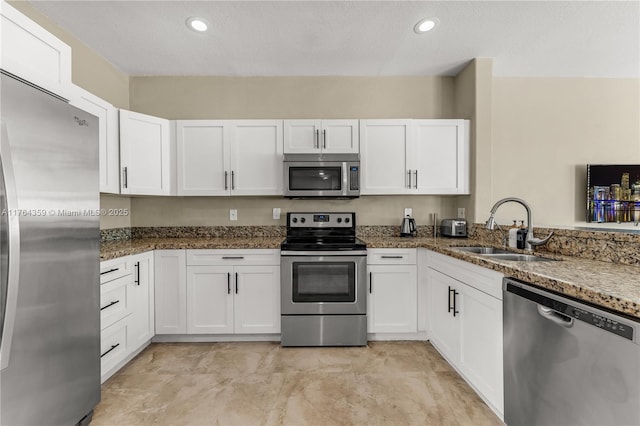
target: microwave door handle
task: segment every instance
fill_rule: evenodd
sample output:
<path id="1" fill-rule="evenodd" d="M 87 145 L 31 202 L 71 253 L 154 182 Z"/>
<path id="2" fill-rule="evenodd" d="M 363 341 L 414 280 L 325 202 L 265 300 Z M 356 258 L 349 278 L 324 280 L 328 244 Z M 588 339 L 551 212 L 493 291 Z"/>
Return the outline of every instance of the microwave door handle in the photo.
<path id="1" fill-rule="evenodd" d="M 348 167 L 346 162 L 342 162 L 342 171 L 343 177 L 342 182 L 342 195 L 347 197 L 348 193 L 348 175 L 347 171 Z"/>

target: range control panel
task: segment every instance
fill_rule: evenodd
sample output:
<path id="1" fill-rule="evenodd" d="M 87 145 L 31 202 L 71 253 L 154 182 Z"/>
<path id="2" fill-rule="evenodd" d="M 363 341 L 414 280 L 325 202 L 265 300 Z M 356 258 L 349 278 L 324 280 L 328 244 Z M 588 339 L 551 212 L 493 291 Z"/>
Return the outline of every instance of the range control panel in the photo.
<path id="1" fill-rule="evenodd" d="M 355 227 L 355 213 L 351 212 L 352 213 L 287 213 L 287 225 L 291 228 L 348 228 Z"/>

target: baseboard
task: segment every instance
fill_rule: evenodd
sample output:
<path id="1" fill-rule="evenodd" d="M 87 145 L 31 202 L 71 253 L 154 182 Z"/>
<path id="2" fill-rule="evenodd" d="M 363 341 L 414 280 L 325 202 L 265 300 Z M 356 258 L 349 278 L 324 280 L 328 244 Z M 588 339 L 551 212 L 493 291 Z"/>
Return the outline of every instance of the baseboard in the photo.
<path id="1" fill-rule="evenodd" d="M 418 332 L 416 333 L 368 333 L 368 340 L 372 341 L 427 341 L 427 336 L 426 332 Z"/>
<path id="2" fill-rule="evenodd" d="M 209 334 L 187 335 L 178 335 L 169 334 L 165 335 L 155 335 L 151 341 L 155 343 L 185 343 L 208 342 L 280 342 L 280 334 L 257 334 L 235 335 L 213 335 Z"/>

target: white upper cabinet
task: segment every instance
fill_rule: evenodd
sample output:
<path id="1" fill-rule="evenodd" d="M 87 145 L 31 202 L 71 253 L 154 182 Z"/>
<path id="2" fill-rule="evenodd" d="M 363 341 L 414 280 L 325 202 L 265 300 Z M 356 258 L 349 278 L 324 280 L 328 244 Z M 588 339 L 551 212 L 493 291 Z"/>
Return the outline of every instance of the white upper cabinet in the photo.
<path id="1" fill-rule="evenodd" d="M 361 195 L 392 194 L 405 194 L 410 193 L 409 182 L 409 170 L 408 161 L 412 144 L 412 137 L 411 120 L 389 120 L 384 119 L 380 120 L 360 120 L 361 158 Z"/>
<path id="2" fill-rule="evenodd" d="M 120 194 L 119 167 L 119 127 L 118 110 L 109 103 L 85 90 L 77 86 L 73 86 L 72 97 L 71 95 L 70 103 L 75 106 L 98 117 L 99 121 L 99 160 L 100 192 Z"/>
<path id="3" fill-rule="evenodd" d="M 413 120 L 414 138 L 414 152 L 411 158 L 412 182 L 412 189 L 421 194 L 469 194 L 469 122 L 464 120 Z"/>
<path id="4" fill-rule="evenodd" d="M 177 138 L 177 195 L 228 195 L 230 187 L 230 172 L 228 168 L 230 156 L 230 126 L 228 121 L 207 120 L 176 121 Z"/>
<path id="5" fill-rule="evenodd" d="M 71 48 L 60 40 L 48 32 L 4 1 L 0 3 L 1 21 L 1 59 L 0 68 L 66 99 L 70 99 L 72 95 L 71 72 Z"/>
<path id="6" fill-rule="evenodd" d="M 284 120 L 284 153 L 359 153 L 359 137 L 358 120 Z"/>
<path id="7" fill-rule="evenodd" d="M 182 120 L 177 122 L 177 195 L 282 195 L 282 120 Z"/>
<path id="8" fill-rule="evenodd" d="M 169 120 L 125 110 L 120 110 L 120 163 L 122 172 L 121 181 L 121 194 L 149 195 L 171 195 L 171 157 L 170 124 Z"/>
<path id="9" fill-rule="evenodd" d="M 461 120 L 382 120 L 361 120 L 360 127 L 362 174 L 361 195 L 423 194 L 469 194 L 469 142 L 468 121 Z"/>
<path id="10" fill-rule="evenodd" d="M 231 150 L 230 167 L 232 180 L 231 195 L 283 195 L 283 131 L 281 120 L 238 120 L 231 123 Z"/>

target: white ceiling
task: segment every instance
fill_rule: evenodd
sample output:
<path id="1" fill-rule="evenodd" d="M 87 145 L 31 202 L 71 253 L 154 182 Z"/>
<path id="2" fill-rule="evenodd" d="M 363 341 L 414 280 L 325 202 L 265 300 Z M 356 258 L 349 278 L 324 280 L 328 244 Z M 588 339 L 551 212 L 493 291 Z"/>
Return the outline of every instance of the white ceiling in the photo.
<path id="1" fill-rule="evenodd" d="M 502 76 L 640 77 L 640 1 L 278 1 L 30 1 L 34 6 L 128 75 L 220 75 L 237 76 L 346 75 L 369 76 L 407 75 L 454 75 L 473 57 L 489 57 L 494 59 L 494 75 Z M 413 26 L 420 18 L 437 16 L 441 23 L 435 31 L 421 35 L 413 33 Z M 185 19 L 196 14 L 211 23 L 209 32 L 198 34 L 186 28 Z"/>

